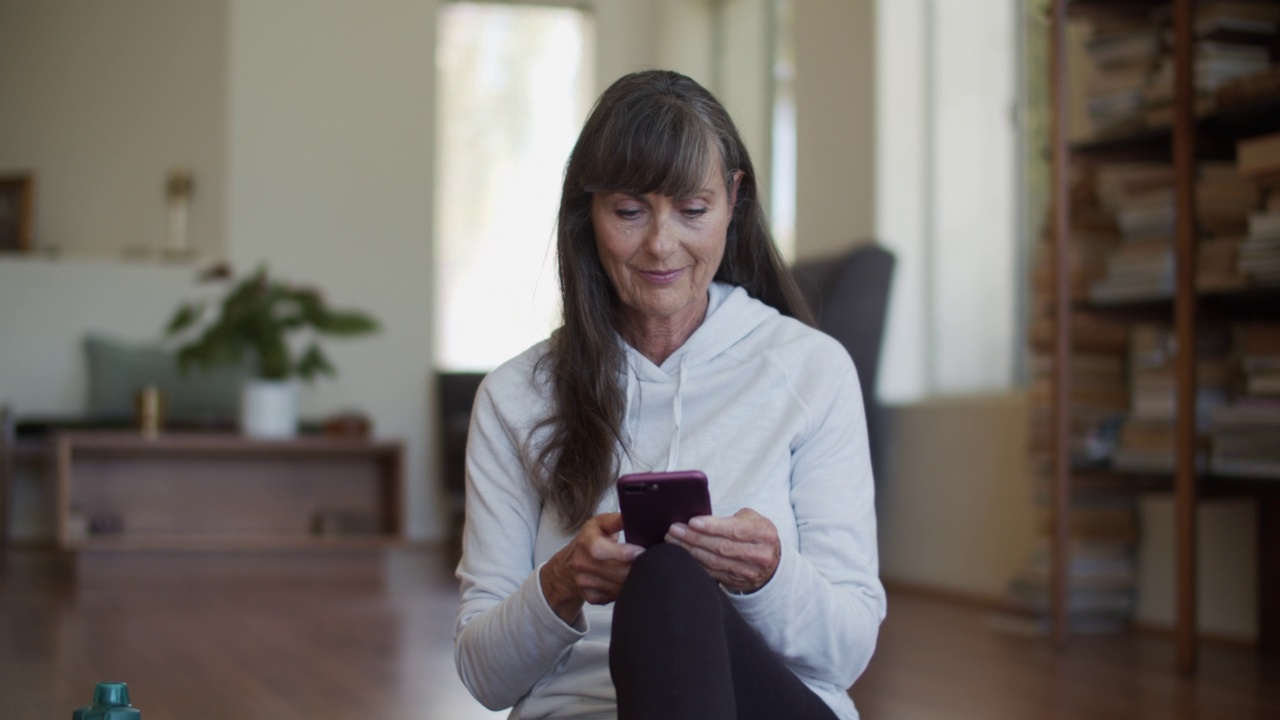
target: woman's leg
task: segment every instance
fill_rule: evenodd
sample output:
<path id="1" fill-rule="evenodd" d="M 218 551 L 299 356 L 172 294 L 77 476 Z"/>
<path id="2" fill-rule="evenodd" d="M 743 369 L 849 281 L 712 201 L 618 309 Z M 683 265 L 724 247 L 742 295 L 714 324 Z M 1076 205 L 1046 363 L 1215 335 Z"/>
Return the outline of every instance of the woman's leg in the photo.
<path id="1" fill-rule="evenodd" d="M 774 655 L 754 630 L 750 628 L 717 585 L 684 549 L 665 544 L 649 548 L 636 562 L 615 604 L 610 652 L 610 666 L 618 697 L 619 720 L 693 719 L 704 720 L 745 720 L 786 718 L 834 720 L 834 713 Z"/>

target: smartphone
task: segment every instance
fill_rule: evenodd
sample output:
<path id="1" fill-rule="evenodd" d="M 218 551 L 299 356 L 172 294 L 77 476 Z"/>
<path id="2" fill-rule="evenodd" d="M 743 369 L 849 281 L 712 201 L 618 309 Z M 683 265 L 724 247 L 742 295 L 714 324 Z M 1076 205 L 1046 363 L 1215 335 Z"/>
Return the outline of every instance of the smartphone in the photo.
<path id="1" fill-rule="evenodd" d="M 686 523 L 693 517 L 712 514 L 706 475 L 699 470 L 684 471 L 627 474 L 619 478 L 615 484 L 622 515 L 626 542 L 646 547 L 662 543 L 672 523 Z"/>

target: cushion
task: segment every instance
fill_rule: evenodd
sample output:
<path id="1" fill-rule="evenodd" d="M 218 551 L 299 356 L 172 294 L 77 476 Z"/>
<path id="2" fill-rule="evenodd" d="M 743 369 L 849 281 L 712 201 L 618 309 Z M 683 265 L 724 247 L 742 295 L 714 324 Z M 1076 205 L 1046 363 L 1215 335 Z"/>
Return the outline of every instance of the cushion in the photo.
<path id="1" fill-rule="evenodd" d="M 236 417 L 241 384 L 252 375 L 248 363 L 238 367 L 227 366 L 205 371 L 194 368 L 184 374 L 178 367 L 175 353 L 156 344 L 123 342 L 103 336 L 89 335 L 84 339 L 88 368 L 88 415 L 103 419 L 125 419 L 134 417 L 134 395 L 145 385 L 156 385 L 165 397 L 165 420 L 180 423 L 218 423 L 230 421 Z"/>

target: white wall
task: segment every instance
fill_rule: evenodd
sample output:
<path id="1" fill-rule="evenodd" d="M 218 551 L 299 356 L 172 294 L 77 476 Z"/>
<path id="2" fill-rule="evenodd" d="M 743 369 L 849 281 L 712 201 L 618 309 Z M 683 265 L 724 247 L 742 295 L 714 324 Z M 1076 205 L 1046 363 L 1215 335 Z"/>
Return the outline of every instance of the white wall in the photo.
<path id="1" fill-rule="evenodd" d="M 374 9 L 363 3 L 336 2 L 232 0 L 230 5 L 228 158 L 229 248 L 233 265 L 247 270 L 263 261 L 286 277 L 318 284 L 332 304 L 360 306 L 379 319 L 383 330 L 373 338 L 328 344 L 339 375 L 337 382 L 321 382 L 302 396 L 301 411 L 312 416 L 351 407 L 373 416 L 377 435 L 406 439 L 408 530 L 414 537 L 434 537 L 441 531 L 433 466 L 426 447 L 434 430 L 428 411 L 431 346 L 431 214 L 435 5 L 417 0 L 381 0 Z"/>
<path id="2" fill-rule="evenodd" d="M 0 171 L 35 170 L 36 242 L 43 248 L 57 247 L 68 253 L 118 253 L 123 250 L 160 249 L 165 234 L 165 178 L 172 169 L 185 166 L 194 173 L 195 188 L 190 207 L 189 236 L 191 246 L 209 257 L 225 250 L 226 63 L 227 7 L 226 1 L 120 0 L 93 3 L 82 0 L 0 0 L 0 164 Z"/>
<path id="3" fill-rule="evenodd" d="M 796 260 L 804 260 L 833 254 L 871 238 L 875 230 L 875 13 L 873 0 L 795 0 L 797 139 Z"/>
<path id="4" fill-rule="evenodd" d="M 1033 484 L 1026 474 L 1027 404 L 1024 393 L 943 398 L 889 408 L 886 414 L 886 461 L 877 485 L 882 576 L 887 580 L 993 599 L 1003 597 L 1009 579 L 1026 559 L 1034 543 Z"/>
<path id="5" fill-rule="evenodd" d="M 766 204 L 769 200 L 771 175 L 773 91 L 772 0 L 725 0 L 716 6 L 716 15 L 721 28 L 711 28 L 715 48 L 714 83 L 709 86 L 728 110 L 751 156 L 761 194 Z"/>

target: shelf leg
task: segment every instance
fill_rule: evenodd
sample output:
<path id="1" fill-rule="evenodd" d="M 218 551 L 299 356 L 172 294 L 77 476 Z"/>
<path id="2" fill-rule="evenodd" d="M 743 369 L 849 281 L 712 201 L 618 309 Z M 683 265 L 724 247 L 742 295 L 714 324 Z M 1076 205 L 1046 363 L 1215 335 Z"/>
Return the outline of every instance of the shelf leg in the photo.
<path id="1" fill-rule="evenodd" d="M 1175 371 L 1177 391 L 1175 501 L 1176 512 L 1177 604 L 1177 666 L 1184 675 L 1194 673 L 1197 662 L 1197 525 L 1196 506 L 1198 498 L 1197 455 L 1197 390 L 1196 357 L 1197 313 L 1195 293 L 1196 279 L 1195 269 L 1197 224 L 1195 186 L 1193 180 L 1196 176 L 1196 145 L 1193 99 L 1194 6 L 1192 0 L 1175 0 L 1174 11 L 1175 110 L 1173 137 L 1175 175 L 1180 179 L 1176 187 L 1176 208 L 1175 252 L 1177 269 L 1174 315 L 1177 344 Z"/>
<path id="2" fill-rule="evenodd" d="M 1258 498 L 1258 538 L 1259 586 L 1258 611 L 1259 615 L 1258 642 L 1260 651 L 1271 654 L 1280 654 L 1280 492 L 1271 491 L 1260 494 Z"/>

